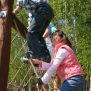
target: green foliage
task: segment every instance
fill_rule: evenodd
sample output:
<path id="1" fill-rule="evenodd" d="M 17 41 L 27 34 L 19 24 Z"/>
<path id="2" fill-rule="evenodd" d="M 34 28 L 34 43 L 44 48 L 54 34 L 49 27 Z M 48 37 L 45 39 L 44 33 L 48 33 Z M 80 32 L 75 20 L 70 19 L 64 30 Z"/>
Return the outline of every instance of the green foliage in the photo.
<path id="1" fill-rule="evenodd" d="M 91 38 L 91 1 L 89 0 L 83 0 L 85 1 L 81 0 L 61 0 L 53 1 L 55 0 L 50 0 L 50 3 L 54 10 L 55 16 L 53 20 L 54 23 L 56 24 L 58 20 L 59 19 L 63 19 L 64 22 L 63 23 L 62 27 L 59 28 L 62 28 L 63 31 L 66 32 L 73 45 L 74 49 L 76 50 L 78 59 L 82 66 L 85 72 L 86 78 L 88 79 L 91 73 L 90 71 L 91 69 L 91 60 L 90 62 L 91 56 L 90 57 L 91 53 L 91 40 L 90 42 Z"/>
<path id="2" fill-rule="evenodd" d="M 77 35 L 77 44 L 76 42 L 77 53 L 78 59 L 79 59 L 81 64 L 84 69 L 87 80 L 88 79 L 91 73 L 90 74 L 91 71 L 91 67 L 90 69 L 91 65 L 91 60 L 90 62 L 91 56 L 91 43 L 90 38 L 91 40 L 91 34 L 89 30 L 85 30 L 88 28 L 85 29 L 85 26 L 84 29 L 80 30 L 77 31 L 79 31 Z"/>

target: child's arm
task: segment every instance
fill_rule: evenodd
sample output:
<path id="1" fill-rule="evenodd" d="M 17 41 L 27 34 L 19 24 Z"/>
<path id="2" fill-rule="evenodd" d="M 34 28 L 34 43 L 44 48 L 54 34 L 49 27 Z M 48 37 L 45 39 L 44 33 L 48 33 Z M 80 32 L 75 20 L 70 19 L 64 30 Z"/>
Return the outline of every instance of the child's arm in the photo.
<path id="1" fill-rule="evenodd" d="M 40 67 L 39 65 L 39 70 L 47 70 L 51 65 L 51 63 L 47 63 L 42 61 L 42 63 Z"/>
<path id="2" fill-rule="evenodd" d="M 32 62 L 35 66 L 36 64 L 39 65 L 38 68 L 38 70 L 47 70 L 51 65 L 51 63 L 47 63 L 42 61 L 43 60 L 33 59 L 32 58 Z M 31 59 L 30 60 L 31 62 Z"/>
<path id="3" fill-rule="evenodd" d="M 65 49 L 61 48 L 63 49 L 59 49 L 57 53 L 55 58 L 52 60 L 54 60 L 52 65 L 51 65 L 47 71 L 41 79 L 44 84 L 46 84 L 50 81 L 51 77 L 53 74 L 54 72 L 55 74 L 57 69 L 64 59 L 68 54 L 69 52 Z"/>

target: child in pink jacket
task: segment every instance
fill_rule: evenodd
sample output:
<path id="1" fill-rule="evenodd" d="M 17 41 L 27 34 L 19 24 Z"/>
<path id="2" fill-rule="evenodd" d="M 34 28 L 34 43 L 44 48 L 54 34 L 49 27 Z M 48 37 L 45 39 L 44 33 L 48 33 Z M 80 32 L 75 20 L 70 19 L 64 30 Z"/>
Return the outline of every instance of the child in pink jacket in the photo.
<path id="1" fill-rule="evenodd" d="M 58 91 L 83 91 L 84 83 L 85 83 L 84 76 L 83 78 L 84 73 L 78 61 L 77 60 L 77 59 L 73 50 L 72 51 L 72 46 L 70 42 L 66 36 L 62 31 L 59 30 L 53 34 L 52 37 L 52 42 L 55 49 L 54 50 L 54 58 L 53 58 L 51 66 L 49 67 L 47 71 L 44 75 L 43 77 L 38 79 L 38 83 L 36 85 L 38 89 L 41 89 L 42 85 L 44 85 L 48 84 L 49 80 L 50 82 L 51 76 L 55 73 L 56 73 L 62 82 L 62 86 L 61 87 Z"/>

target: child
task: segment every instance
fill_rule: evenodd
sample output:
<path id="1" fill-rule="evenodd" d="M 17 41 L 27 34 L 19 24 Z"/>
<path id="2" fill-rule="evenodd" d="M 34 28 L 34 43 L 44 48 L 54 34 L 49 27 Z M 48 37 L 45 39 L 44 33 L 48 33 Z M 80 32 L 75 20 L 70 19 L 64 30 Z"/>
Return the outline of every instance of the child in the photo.
<path id="1" fill-rule="evenodd" d="M 48 0 L 17 0 L 17 6 L 14 10 L 13 13 L 17 13 L 20 9 L 25 8 L 27 10 L 28 10 L 30 16 L 28 17 L 32 19 L 29 20 L 30 23 L 29 24 L 27 36 L 27 39 L 28 49 L 29 47 L 28 52 L 26 57 L 25 57 L 27 60 L 31 58 L 32 59 L 37 59 L 42 60 L 49 63 L 51 60 L 50 54 L 47 48 L 44 38 L 42 37 L 45 31 L 45 30 L 49 24 L 51 20 L 54 16 L 53 10 L 52 9 L 48 3 Z"/>
<path id="2" fill-rule="evenodd" d="M 52 39 L 53 46 L 55 47 L 54 54 L 54 56 L 53 61 L 51 65 L 47 71 L 44 75 L 43 77 L 38 79 L 38 83 L 36 84 L 37 88 L 37 89 L 41 89 L 42 85 L 44 85 L 48 84 L 48 83 L 50 80 L 53 73 L 56 73 L 62 82 L 62 86 L 59 91 L 83 91 L 84 83 L 84 76 L 83 78 L 84 73 L 79 63 L 78 62 L 73 50 L 72 51 L 72 46 L 70 42 L 66 36 L 67 35 L 63 33 L 63 32 L 59 30 L 53 34 Z"/>
<path id="3" fill-rule="evenodd" d="M 48 49 L 51 56 L 51 60 L 53 57 L 53 46 L 51 40 L 51 34 L 55 32 L 56 32 L 57 29 L 52 22 L 51 22 L 47 28 L 46 29 L 43 35 L 43 39 L 44 38 Z M 40 70 L 46 69 L 45 66 L 50 65 L 44 62 L 43 65 L 44 63 L 44 67 L 39 67 L 42 69 Z M 28 61 L 31 61 L 31 59 L 29 60 L 23 60 L 24 63 L 29 63 L 27 64 L 31 63 Z M 35 66 L 38 66 L 36 62 L 33 62 L 37 65 Z M 39 63 L 41 63 L 40 61 Z M 24 58 L 23 57 L 23 59 L 24 59 Z M 32 61 L 33 61 L 33 60 L 32 59 Z M 42 62 L 43 62 L 43 61 L 42 60 Z"/>
<path id="4" fill-rule="evenodd" d="M 51 40 L 51 35 L 55 32 L 56 32 L 57 29 L 52 22 L 51 22 L 47 28 L 46 29 L 43 35 L 43 37 L 45 40 L 46 44 L 51 56 L 51 60 L 53 57 L 53 46 Z M 32 59 L 32 63 L 35 65 L 40 64 L 38 65 L 41 65 L 42 62 L 42 67 L 40 66 L 39 67 L 40 70 L 47 70 L 45 69 L 49 68 L 50 64 L 42 61 L 41 62 L 37 61 L 35 60 L 37 59 L 33 60 Z M 26 63 L 31 63 L 29 61 Z M 31 60 L 31 59 L 30 58 L 30 60 Z"/>

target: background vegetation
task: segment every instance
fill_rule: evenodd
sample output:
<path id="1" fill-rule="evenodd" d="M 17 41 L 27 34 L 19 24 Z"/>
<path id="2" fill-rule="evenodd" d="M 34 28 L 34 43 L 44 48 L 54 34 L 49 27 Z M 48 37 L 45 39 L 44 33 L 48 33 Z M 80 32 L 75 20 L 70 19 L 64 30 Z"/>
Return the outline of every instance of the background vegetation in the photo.
<path id="1" fill-rule="evenodd" d="M 53 20 L 52 21 L 55 25 L 57 27 L 62 29 L 68 36 L 72 43 L 74 48 L 79 61 L 84 69 L 86 81 L 87 79 L 88 81 L 91 74 L 91 0 L 50 0 L 50 3 L 54 10 L 55 16 Z M 9 83 L 12 79 L 12 84 L 15 84 L 20 82 L 24 77 L 27 72 L 28 68 L 29 70 L 30 65 L 26 65 L 24 64 L 21 68 L 22 62 L 20 60 L 21 56 L 25 53 L 26 49 L 26 46 L 21 47 L 24 43 L 24 40 L 19 36 L 21 35 L 16 35 L 17 33 L 14 29 L 12 32 L 12 39 L 14 39 L 12 42 L 11 55 L 11 62 L 9 76 Z M 22 10 L 17 16 L 27 27 L 27 17 L 29 17 L 25 14 L 25 10 Z M 17 72 L 17 70 L 21 67 L 20 71 L 17 76 L 13 79 L 13 78 Z M 33 71 L 30 72 L 28 76 L 25 80 L 26 82 L 30 77 L 31 73 L 33 73 Z M 58 21 L 61 20 L 62 22 L 62 24 L 59 24 Z M 15 0 L 15 4 L 16 2 L 16 0 Z M 12 62 L 13 60 L 13 64 Z M 15 36 L 15 39 L 14 38 Z"/>

